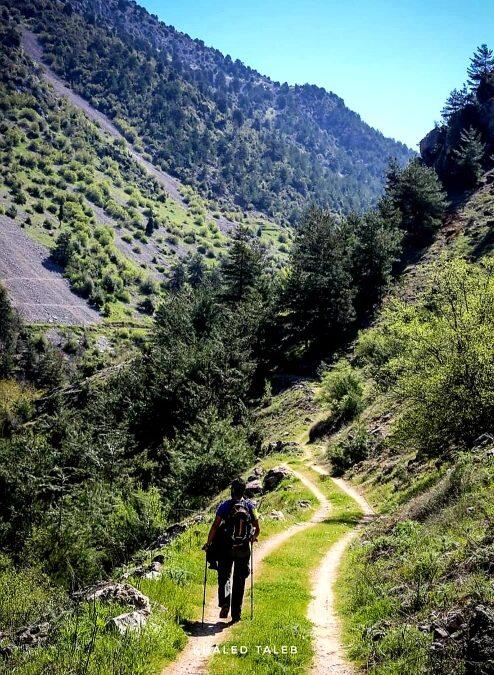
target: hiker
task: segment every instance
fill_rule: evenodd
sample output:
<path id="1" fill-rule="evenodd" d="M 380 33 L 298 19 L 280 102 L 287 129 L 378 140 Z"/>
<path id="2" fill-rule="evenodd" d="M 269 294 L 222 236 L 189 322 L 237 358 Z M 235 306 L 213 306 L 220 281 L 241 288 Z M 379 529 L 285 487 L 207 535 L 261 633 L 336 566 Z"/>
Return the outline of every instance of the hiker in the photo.
<path id="1" fill-rule="evenodd" d="M 240 621 L 245 582 L 250 572 L 249 564 L 250 547 L 253 542 L 257 541 L 260 530 L 257 511 L 253 502 L 244 497 L 246 485 L 242 479 L 238 478 L 231 483 L 231 498 L 221 503 L 216 512 L 216 516 L 209 533 L 207 541 L 203 548 L 206 552 L 210 567 L 218 569 L 218 601 L 220 609 L 220 618 L 227 618 L 231 605 L 231 619 L 233 623 Z M 230 581 L 233 566 L 233 582 Z"/>

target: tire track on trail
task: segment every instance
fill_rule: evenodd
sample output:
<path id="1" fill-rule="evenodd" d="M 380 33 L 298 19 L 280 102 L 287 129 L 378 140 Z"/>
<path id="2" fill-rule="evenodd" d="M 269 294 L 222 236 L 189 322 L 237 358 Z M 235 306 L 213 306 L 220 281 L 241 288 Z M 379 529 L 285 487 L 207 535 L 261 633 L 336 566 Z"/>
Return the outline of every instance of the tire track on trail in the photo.
<path id="1" fill-rule="evenodd" d="M 336 611 L 334 589 L 338 576 L 339 568 L 346 550 L 351 543 L 358 535 L 358 528 L 354 528 L 333 544 L 312 576 L 312 600 L 309 606 L 307 615 L 313 626 L 314 658 L 310 673 L 314 675 L 352 675 L 355 671 L 345 656 L 341 638 L 341 631 L 339 618 Z M 363 514 L 361 522 L 366 522 L 372 519 L 374 511 L 365 498 L 354 488 L 341 478 L 331 478 L 334 483 L 357 503 Z M 316 464 L 312 464 L 311 468 L 322 476 L 329 476 L 328 470 Z"/>

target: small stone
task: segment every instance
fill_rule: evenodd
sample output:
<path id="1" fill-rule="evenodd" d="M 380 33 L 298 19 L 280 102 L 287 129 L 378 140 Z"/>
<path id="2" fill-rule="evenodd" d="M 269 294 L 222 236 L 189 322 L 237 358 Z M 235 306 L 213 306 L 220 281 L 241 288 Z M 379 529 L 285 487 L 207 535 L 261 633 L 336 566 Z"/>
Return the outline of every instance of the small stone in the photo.
<path id="1" fill-rule="evenodd" d="M 280 521 L 285 520 L 285 516 L 283 512 L 282 511 L 278 511 L 274 510 L 268 515 L 274 520 Z"/>

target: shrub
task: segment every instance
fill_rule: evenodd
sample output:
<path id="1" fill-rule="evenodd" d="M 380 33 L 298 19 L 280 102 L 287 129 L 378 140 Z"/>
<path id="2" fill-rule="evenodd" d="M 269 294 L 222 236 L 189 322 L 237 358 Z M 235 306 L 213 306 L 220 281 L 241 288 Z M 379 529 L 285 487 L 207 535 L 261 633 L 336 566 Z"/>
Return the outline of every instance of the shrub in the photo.
<path id="1" fill-rule="evenodd" d="M 329 446 L 327 454 L 332 466 L 332 474 L 335 476 L 342 476 L 344 472 L 355 464 L 362 461 L 368 457 L 373 445 L 372 438 L 363 426 L 359 426 L 354 430 L 352 430 L 344 440 Z"/>
<path id="2" fill-rule="evenodd" d="M 362 377 L 358 370 L 352 367 L 350 363 L 343 358 L 335 364 L 330 370 L 325 372 L 322 377 L 320 389 L 318 393 L 317 400 L 324 405 L 329 406 L 335 420 L 344 421 L 348 421 L 356 417 L 363 410 L 364 404 L 364 387 Z"/>
<path id="3" fill-rule="evenodd" d="M 455 445 L 468 446 L 481 433 L 494 430 L 494 393 L 491 385 L 494 380 L 494 352 L 492 348 L 492 335 L 494 331 L 494 260 L 487 260 L 481 265 L 455 260 L 440 263 L 431 269 L 429 288 L 425 291 L 417 304 L 396 302 L 387 309 L 380 325 L 360 339 L 359 351 L 368 361 L 378 377 L 387 384 L 397 401 L 404 402 L 405 409 L 394 430 L 396 440 L 414 444 L 421 450 L 434 454 Z"/>

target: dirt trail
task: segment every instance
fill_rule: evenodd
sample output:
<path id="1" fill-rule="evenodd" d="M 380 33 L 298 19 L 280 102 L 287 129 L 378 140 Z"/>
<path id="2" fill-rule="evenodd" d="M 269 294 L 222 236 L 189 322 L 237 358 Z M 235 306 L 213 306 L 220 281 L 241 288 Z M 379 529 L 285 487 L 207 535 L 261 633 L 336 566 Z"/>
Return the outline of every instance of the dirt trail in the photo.
<path id="1" fill-rule="evenodd" d="M 204 630 L 199 624 L 190 636 L 186 647 L 177 660 L 169 665 L 162 671 L 162 675 L 195 675 L 207 673 L 207 663 L 215 646 L 221 643 L 226 639 L 231 628 L 227 620 L 219 620 L 216 593 L 209 600 L 206 607 Z M 331 508 L 330 502 L 317 487 L 314 483 L 298 472 L 291 469 L 296 477 L 313 493 L 321 504 L 310 520 L 302 523 L 297 523 L 265 541 L 258 547 L 254 549 L 254 579 L 256 579 L 261 571 L 260 564 L 267 556 L 293 536 L 324 520 L 328 515 Z M 245 605 L 248 601 L 248 593 L 246 591 Z"/>
<path id="2" fill-rule="evenodd" d="M 343 649 L 339 621 L 335 607 L 334 588 L 338 575 L 339 567 L 346 549 L 358 534 L 357 529 L 353 529 L 335 543 L 329 550 L 313 575 L 312 584 L 312 594 L 313 598 L 308 609 L 308 617 L 313 625 L 313 634 L 315 655 L 311 670 L 312 675 L 327 675 L 331 674 L 348 675 L 354 673 L 354 669 L 346 660 Z M 363 521 L 371 519 L 373 513 L 372 508 L 359 492 L 343 480 L 333 478 L 334 483 L 355 501 L 363 512 Z M 313 464 L 312 468 L 321 475 L 328 475 L 327 471 L 321 466 Z"/>

